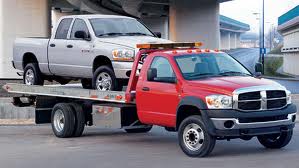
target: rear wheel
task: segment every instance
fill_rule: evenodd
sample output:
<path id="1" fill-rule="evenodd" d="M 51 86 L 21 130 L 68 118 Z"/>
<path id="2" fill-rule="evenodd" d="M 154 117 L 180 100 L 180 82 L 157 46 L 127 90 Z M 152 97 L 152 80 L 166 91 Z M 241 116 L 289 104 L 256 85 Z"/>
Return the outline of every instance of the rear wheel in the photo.
<path id="1" fill-rule="evenodd" d="M 145 133 L 149 132 L 152 128 L 152 126 L 149 126 L 145 128 L 128 129 L 126 129 L 124 130 L 128 133 Z"/>
<path id="2" fill-rule="evenodd" d="M 287 145 L 291 140 L 293 134 L 293 130 L 285 132 L 283 132 L 276 134 L 262 135 L 257 137 L 259 141 L 264 147 L 272 149 L 276 149 L 281 148 Z"/>
<path id="3" fill-rule="evenodd" d="M 44 78 L 43 80 L 42 75 L 40 71 L 37 63 L 29 63 L 25 66 L 24 70 L 23 79 L 24 84 L 29 85 L 43 85 L 44 83 Z"/>
<path id="4" fill-rule="evenodd" d="M 75 121 L 74 130 L 72 134 L 73 137 L 78 137 L 82 136 L 83 130 L 84 132 L 85 122 L 85 116 L 82 106 L 76 103 L 70 103 L 71 107 L 73 108 L 73 112 L 75 117 Z"/>
<path id="5" fill-rule="evenodd" d="M 179 140 L 179 144 L 181 148 L 185 154 L 191 157 L 204 157 L 210 154 L 212 151 L 215 145 L 216 140 L 214 136 L 209 135 L 205 126 L 200 116 L 190 116 L 183 120 L 179 127 L 178 136 Z"/>
<path id="6" fill-rule="evenodd" d="M 94 73 L 94 75 L 92 81 L 92 88 L 97 90 L 104 91 L 112 91 L 117 90 L 117 81 L 114 73 L 110 66 L 101 66 L 99 67 L 98 67 Z"/>
<path id="7" fill-rule="evenodd" d="M 71 137 L 73 134 L 75 126 L 75 116 L 71 105 L 69 104 L 64 103 L 60 103 L 55 105 L 52 111 L 51 118 L 52 129 L 54 133 L 57 137 L 64 138 Z"/>

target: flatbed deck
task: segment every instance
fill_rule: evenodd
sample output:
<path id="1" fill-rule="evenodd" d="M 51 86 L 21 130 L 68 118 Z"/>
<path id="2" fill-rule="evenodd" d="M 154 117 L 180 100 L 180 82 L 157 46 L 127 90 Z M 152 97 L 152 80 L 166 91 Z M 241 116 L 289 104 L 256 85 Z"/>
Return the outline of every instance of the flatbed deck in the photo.
<path id="1" fill-rule="evenodd" d="M 125 92 L 119 91 L 102 91 L 87 89 L 80 88 L 72 86 L 53 85 L 41 86 L 33 85 L 29 85 L 13 83 L 7 83 L 7 84 L 3 86 L 3 89 L 10 93 L 22 94 L 26 96 L 28 95 L 33 96 L 48 96 L 57 97 L 70 98 L 86 100 L 90 100 L 107 102 L 126 103 L 125 96 Z"/>

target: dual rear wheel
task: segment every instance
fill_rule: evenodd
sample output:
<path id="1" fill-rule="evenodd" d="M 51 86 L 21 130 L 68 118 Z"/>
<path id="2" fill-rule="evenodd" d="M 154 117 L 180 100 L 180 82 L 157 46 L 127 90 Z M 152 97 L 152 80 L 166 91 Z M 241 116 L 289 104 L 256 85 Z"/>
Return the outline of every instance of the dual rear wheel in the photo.
<path id="1" fill-rule="evenodd" d="M 55 105 L 52 111 L 51 117 L 52 129 L 54 133 L 57 137 L 63 138 L 74 137 L 80 137 L 82 134 L 84 130 L 85 124 L 85 116 L 83 111 L 82 106 L 79 105 L 75 103 L 60 103 L 56 105 Z"/>

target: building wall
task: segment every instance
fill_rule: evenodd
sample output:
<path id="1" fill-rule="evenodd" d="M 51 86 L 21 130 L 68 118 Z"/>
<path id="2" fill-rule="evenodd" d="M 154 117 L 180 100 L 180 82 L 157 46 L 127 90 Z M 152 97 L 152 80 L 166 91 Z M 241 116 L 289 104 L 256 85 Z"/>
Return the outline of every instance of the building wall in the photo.
<path id="1" fill-rule="evenodd" d="M 179 0 L 174 0 L 170 6 L 169 23 L 170 27 L 169 28 L 170 40 L 177 41 L 199 41 L 203 42 L 204 46 L 202 47 L 211 48 L 219 48 L 220 42 L 220 38 L 219 9 L 219 5 L 218 1 L 209 1 Z"/>
<path id="2" fill-rule="evenodd" d="M 283 70 L 284 72 L 295 75 L 299 75 L 299 68 L 298 64 L 299 60 L 299 52 L 294 52 L 296 53 L 284 53 L 284 57 Z"/>
<path id="3" fill-rule="evenodd" d="M 13 78 L 18 77 L 15 72 L 11 64 L 12 57 L 13 53 L 13 43 L 16 37 L 47 37 L 50 32 L 50 13 L 44 11 L 49 11 L 49 4 L 48 0 L 1 0 L 0 3 L 0 50 L 0 78 Z"/>

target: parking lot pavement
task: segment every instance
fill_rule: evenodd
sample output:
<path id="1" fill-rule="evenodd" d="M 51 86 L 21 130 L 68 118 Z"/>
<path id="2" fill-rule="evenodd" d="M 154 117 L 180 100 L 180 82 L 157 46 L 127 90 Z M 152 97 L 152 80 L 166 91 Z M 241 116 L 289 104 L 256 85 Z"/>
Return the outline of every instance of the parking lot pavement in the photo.
<path id="1" fill-rule="evenodd" d="M 0 159 L 1 167 L 5 167 L 14 168 L 18 167 L 27 168 L 37 167 L 48 168 L 58 167 L 87 168 L 91 167 L 112 168 L 133 168 L 137 167 L 147 168 L 182 167 L 186 168 L 191 167 L 206 167 L 204 168 L 219 167 L 229 168 L 238 167 L 275 167 L 279 168 L 284 167 L 294 167 L 298 166 L 299 145 L 299 130 L 295 128 L 294 137 L 290 144 L 286 148 L 279 150 L 269 150 L 265 149 L 254 139 L 250 141 L 232 140 L 230 142 L 224 141 L 218 141 L 215 148 L 210 157 L 206 158 L 190 158 L 184 155 L 178 146 L 176 133 L 170 133 L 161 128 L 155 127 L 149 134 L 129 134 L 125 133 L 121 130 L 104 130 L 93 128 L 88 128 L 83 137 L 79 138 L 59 139 L 53 136 L 51 129 L 49 125 L 41 126 L 0 126 Z"/>

